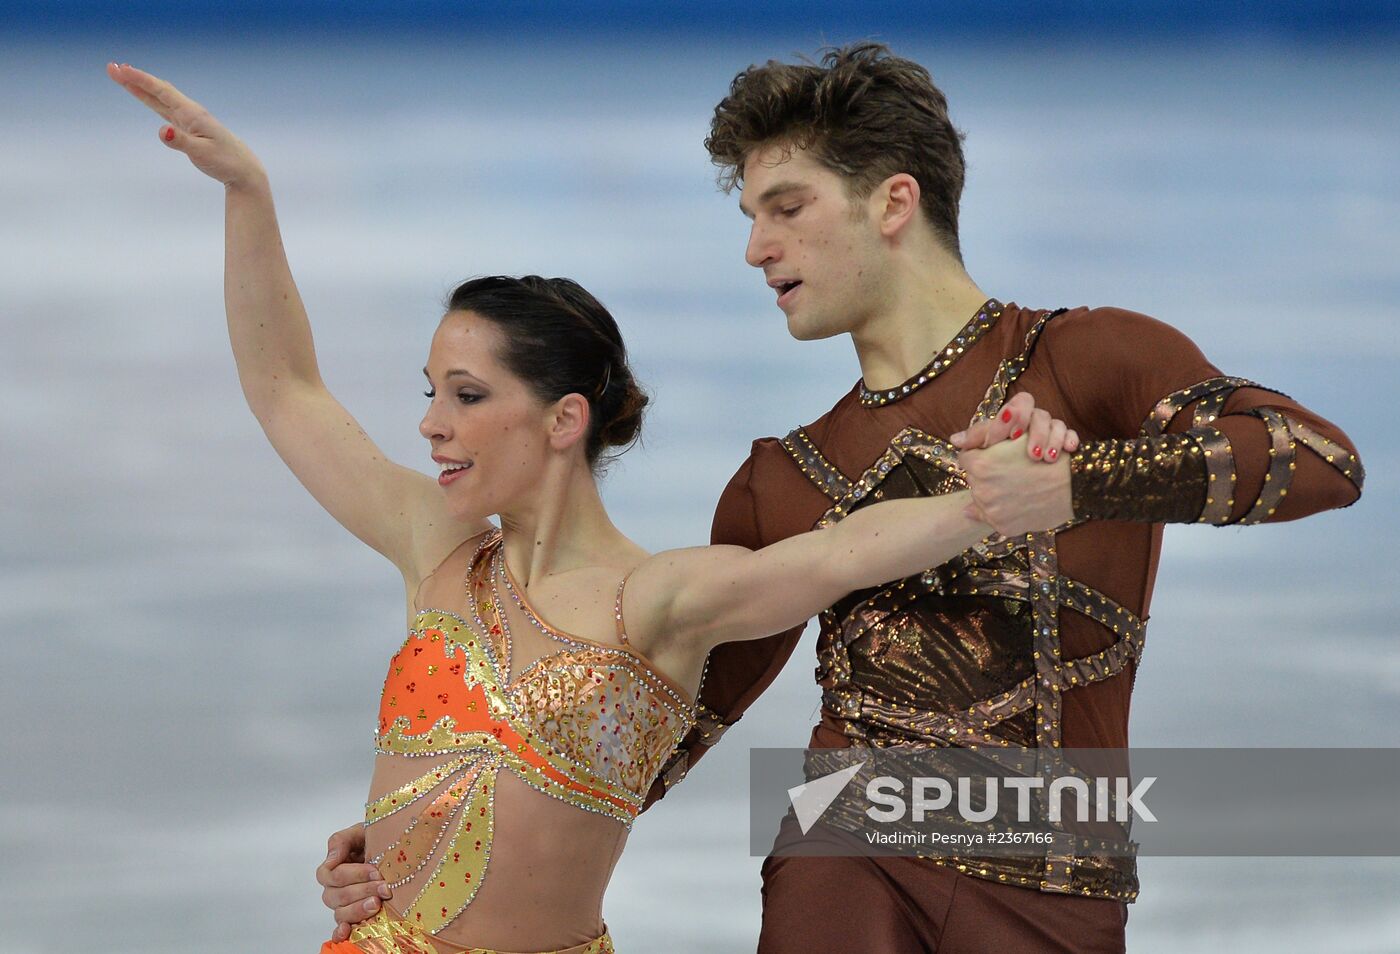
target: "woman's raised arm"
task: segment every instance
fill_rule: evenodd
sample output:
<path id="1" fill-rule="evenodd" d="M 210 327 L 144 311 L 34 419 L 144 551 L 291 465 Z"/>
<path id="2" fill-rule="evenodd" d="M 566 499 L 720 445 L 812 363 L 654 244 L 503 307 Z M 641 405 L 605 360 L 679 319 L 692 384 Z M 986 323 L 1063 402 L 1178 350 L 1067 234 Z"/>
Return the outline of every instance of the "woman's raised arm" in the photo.
<path id="1" fill-rule="evenodd" d="M 279 455 L 311 494 L 345 528 L 398 566 L 410 590 L 465 538 L 481 528 L 460 525 L 447 513 L 441 491 L 431 477 L 389 461 L 353 418 L 325 387 L 319 372 L 310 325 L 286 259 L 267 175 L 253 152 L 200 105 L 167 82 L 128 65 L 109 64 L 108 75 L 167 121 L 157 135 L 168 148 L 184 153 L 199 170 L 224 185 L 226 197 L 225 302 L 229 335 L 245 399 Z"/>

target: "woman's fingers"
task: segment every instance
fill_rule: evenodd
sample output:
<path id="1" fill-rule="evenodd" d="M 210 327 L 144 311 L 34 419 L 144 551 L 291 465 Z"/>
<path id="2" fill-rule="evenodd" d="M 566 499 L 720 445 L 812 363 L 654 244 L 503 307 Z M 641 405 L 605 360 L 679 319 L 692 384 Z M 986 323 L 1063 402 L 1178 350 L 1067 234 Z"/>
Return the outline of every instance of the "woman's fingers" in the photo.
<path id="1" fill-rule="evenodd" d="M 165 103 L 149 89 L 146 80 L 155 78 L 126 64 L 109 63 L 107 67 L 108 75 L 137 99 L 168 121 L 173 121 L 174 107 Z"/>
<path id="2" fill-rule="evenodd" d="M 1002 436 L 1003 439 L 1016 439 L 1029 428 L 1036 410 L 1033 396 L 1028 392 L 1020 392 L 1007 401 L 996 421 L 1005 427 L 1005 432 Z"/>
<path id="3" fill-rule="evenodd" d="M 949 441 L 960 450 L 986 448 L 1006 439 L 1018 439 L 1024 431 L 1034 409 L 1034 399 L 1028 392 L 1021 392 L 1011 398 L 992 419 L 973 423 L 964 431 L 953 434 Z"/>
<path id="4" fill-rule="evenodd" d="M 108 74 L 130 93 L 171 124 L 175 131 L 173 137 L 165 128 L 159 132 L 163 141 L 184 151 L 188 150 L 177 144 L 183 134 L 191 134 L 199 138 L 215 138 L 223 129 L 200 104 L 186 96 L 169 83 L 127 64 L 108 64 Z"/>
<path id="5" fill-rule="evenodd" d="M 116 73 L 113 78 L 153 109 L 168 119 L 178 110 L 191 107 L 195 110 L 201 109 L 198 103 L 183 94 L 171 84 L 153 75 L 126 64 L 116 65 Z M 109 75 L 113 71 L 109 65 Z"/>
<path id="6" fill-rule="evenodd" d="M 1048 446 L 1048 441 L 1052 419 L 1044 409 L 1035 409 L 1030 416 L 1027 428 L 1027 453 L 1033 460 L 1043 460 L 1045 451 Z"/>
<path id="7" fill-rule="evenodd" d="M 1046 439 L 1045 448 L 1042 459 L 1049 463 L 1053 463 L 1058 459 L 1060 452 L 1064 447 L 1067 429 L 1063 421 L 1056 419 L 1051 421 Z"/>

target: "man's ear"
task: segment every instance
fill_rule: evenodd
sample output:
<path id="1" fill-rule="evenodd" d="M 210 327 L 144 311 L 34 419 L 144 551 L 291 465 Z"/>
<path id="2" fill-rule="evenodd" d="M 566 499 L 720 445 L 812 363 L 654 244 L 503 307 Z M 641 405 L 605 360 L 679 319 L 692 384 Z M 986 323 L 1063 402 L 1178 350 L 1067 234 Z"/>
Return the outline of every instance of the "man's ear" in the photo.
<path id="1" fill-rule="evenodd" d="M 549 407 L 546 421 L 551 449 L 563 451 L 586 439 L 589 429 L 591 414 L 589 402 L 579 393 L 570 393 L 561 398 Z"/>
<path id="2" fill-rule="evenodd" d="M 918 181 L 908 173 L 897 173 L 884 180 L 876 189 L 872 197 L 877 202 L 876 211 L 881 234 L 887 237 L 894 237 L 904 230 L 917 217 L 920 205 L 921 193 Z"/>

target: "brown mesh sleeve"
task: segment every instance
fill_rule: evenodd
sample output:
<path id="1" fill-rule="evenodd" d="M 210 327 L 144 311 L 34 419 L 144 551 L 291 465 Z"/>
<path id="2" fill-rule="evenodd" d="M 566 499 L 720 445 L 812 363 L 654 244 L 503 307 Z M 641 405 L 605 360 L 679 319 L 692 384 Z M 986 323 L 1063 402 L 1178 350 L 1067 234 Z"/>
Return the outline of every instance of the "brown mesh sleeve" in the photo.
<path id="1" fill-rule="evenodd" d="M 1365 474 L 1356 450 L 1341 429 L 1284 395 L 1241 378 L 1224 376 L 1186 335 L 1158 320 L 1118 309 L 1105 308 L 1074 311 L 1051 324 L 1045 344 L 1053 373 L 1074 412 L 1082 435 L 1106 439 L 1088 442 L 1071 460 L 1075 514 L 1106 519 L 1224 524 L 1290 520 L 1353 503 L 1359 497 Z"/>

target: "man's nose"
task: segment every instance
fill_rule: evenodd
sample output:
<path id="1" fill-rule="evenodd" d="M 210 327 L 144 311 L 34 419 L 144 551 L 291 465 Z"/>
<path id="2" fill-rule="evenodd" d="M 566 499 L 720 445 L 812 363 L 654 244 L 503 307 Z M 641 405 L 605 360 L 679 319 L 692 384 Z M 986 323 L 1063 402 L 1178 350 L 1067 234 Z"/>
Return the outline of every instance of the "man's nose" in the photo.
<path id="1" fill-rule="evenodd" d="M 750 235 L 745 254 L 745 259 L 748 264 L 755 267 L 763 267 L 767 264 L 776 260 L 778 256 L 778 251 L 774 242 L 759 225 L 754 225 L 751 229 Z"/>

